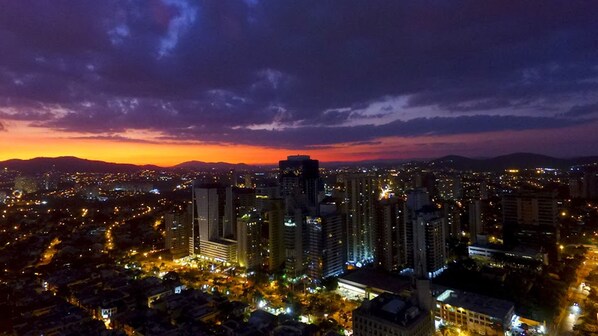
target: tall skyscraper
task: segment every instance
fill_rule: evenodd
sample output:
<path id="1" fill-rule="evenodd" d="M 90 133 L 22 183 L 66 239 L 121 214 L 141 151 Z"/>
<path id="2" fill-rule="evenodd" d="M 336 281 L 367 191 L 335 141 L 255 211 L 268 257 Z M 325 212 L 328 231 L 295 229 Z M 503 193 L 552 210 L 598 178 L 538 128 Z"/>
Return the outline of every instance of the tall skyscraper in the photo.
<path id="1" fill-rule="evenodd" d="M 446 263 L 446 252 L 444 228 L 442 218 L 438 217 L 436 213 L 421 211 L 418 212 L 414 221 L 412 222 L 414 235 L 414 268 L 416 276 L 427 279 L 433 278 L 439 275 L 445 269 Z"/>
<path id="2" fill-rule="evenodd" d="M 405 210 L 405 222 L 404 226 L 405 234 L 405 251 L 407 266 L 413 269 L 417 277 L 429 279 L 437 276 L 444 270 L 446 263 L 446 244 L 443 219 L 438 214 L 436 208 L 430 205 L 429 194 L 423 189 L 416 189 L 408 192 Z"/>
<path id="3" fill-rule="evenodd" d="M 345 210 L 347 230 L 347 250 L 348 262 L 358 265 L 365 264 L 372 262 L 374 258 L 374 230 L 375 204 L 380 192 L 380 187 L 376 177 L 361 175 L 353 175 L 345 178 Z"/>
<path id="4" fill-rule="evenodd" d="M 333 198 L 329 198 L 322 201 L 320 205 L 320 216 L 308 216 L 306 219 L 306 243 L 305 243 L 307 275 L 316 280 L 338 275 L 344 272 L 345 256 L 345 248 L 342 218 L 337 209 L 336 202 Z"/>
<path id="5" fill-rule="evenodd" d="M 200 251 L 200 241 L 216 240 L 221 237 L 223 231 L 223 227 L 222 223 L 224 214 L 225 194 L 225 189 L 221 186 L 214 184 L 204 184 L 194 189 L 193 193 L 194 215 L 194 222 L 193 229 L 195 250 L 198 254 Z"/>
<path id="6" fill-rule="evenodd" d="M 377 266 L 389 271 L 395 271 L 400 269 L 406 262 L 404 255 L 404 239 L 402 229 L 404 220 L 403 211 L 404 203 L 397 198 L 389 198 L 387 199 L 382 199 L 378 202 L 376 207 L 375 254 L 375 262 Z"/>
<path id="7" fill-rule="evenodd" d="M 298 208 L 293 212 L 286 215 L 284 221 L 284 233 L 285 269 L 285 273 L 292 278 L 298 277 L 303 274 L 305 268 L 304 259 L 305 231 L 305 214 L 303 210 Z"/>
<path id="8" fill-rule="evenodd" d="M 479 200 L 475 200 L 469 204 L 469 226 L 470 240 L 472 244 L 477 244 L 479 236 L 484 232 L 483 218 L 482 209 L 482 202 Z"/>
<path id="9" fill-rule="evenodd" d="M 415 269 L 415 237 L 417 231 L 414 231 L 415 226 L 413 224 L 417 217 L 417 212 L 430 205 L 429 193 L 423 188 L 409 190 L 407 193 L 407 199 L 404 208 L 404 214 L 402 230 L 403 232 L 405 264 L 408 268 Z"/>
<path id="10" fill-rule="evenodd" d="M 294 278 L 304 274 L 306 257 L 306 228 L 305 223 L 307 215 L 315 216 L 317 212 L 317 207 L 319 199 L 319 194 L 322 188 L 319 173 L 319 162 L 303 155 L 298 155 L 294 156 L 288 156 L 287 160 L 281 160 L 279 163 L 279 170 L 280 192 L 285 201 L 286 214 L 284 222 L 284 232 L 285 272 L 287 275 Z"/>
<path id="11" fill-rule="evenodd" d="M 265 223 L 268 228 L 268 266 L 270 271 L 274 271 L 278 270 L 283 266 L 285 261 L 284 234 L 284 220 L 285 216 L 284 201 L 283 199 L 268 199 L 265 203 L 265 209 L 264 213 L 265 217 Z"/>
<path id="12" fill-rule="evenodd" d="M 315 207 L 318 203 L 318 195 L 320 191 L 319 166 L 319 161 L 310 159 L 310 156 L 300 155 L 288 156 L 287 160 L 281 160 L 279 163 L 280 177 L 281 193 L 284 198 L 293 195 L 304 195 L 308 207 Z"/>
<path id="13" fill-rule="evenodd" d="M 458 237 L 462 231 L 461 224 L 461 205 L 455 202 L 451 201 L 443 202 L 442 210 L 445 230 L 446 240 L 450 237 Z"/>
<path id="14" fill-rule="evenodd" d="M 194 188 L 193 193 L 194 198 L 192 203 L 194 207 L 193 212 L 192 238 L 190 248 L 193 254 L 199 254 L 215 260 L 227 262 L 237 262 L 237 253 L 236 241 L 223 237 L 224 229 L 223 223 L 225 203 L 226 197 L 225 190 L 222 186 L 215 184 L 205 184 Z"/>

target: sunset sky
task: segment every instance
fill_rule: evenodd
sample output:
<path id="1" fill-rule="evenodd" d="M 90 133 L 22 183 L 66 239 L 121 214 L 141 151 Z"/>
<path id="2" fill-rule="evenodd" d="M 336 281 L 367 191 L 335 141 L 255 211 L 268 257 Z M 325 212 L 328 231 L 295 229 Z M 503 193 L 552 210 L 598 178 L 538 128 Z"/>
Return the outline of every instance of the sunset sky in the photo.
<path id="1" fill-rule="evenodd" d="M 65 155 L 119 162 L 171 165 L 190 160 L 256 163 L 272 163 L 291 154 L 308 154 L 323 161 L 343 161 L 400 158 L 430 158 L 453 154 L 487 157 L 516 152 L 532 152 L 562 157 L 598 155 L 598 3 L 594 1 L 391 1 L 363 0 L 329 1 L 233 0 L 203 1 L 169 0 L 128 1 L 0 0 L 0 160 Z"/>

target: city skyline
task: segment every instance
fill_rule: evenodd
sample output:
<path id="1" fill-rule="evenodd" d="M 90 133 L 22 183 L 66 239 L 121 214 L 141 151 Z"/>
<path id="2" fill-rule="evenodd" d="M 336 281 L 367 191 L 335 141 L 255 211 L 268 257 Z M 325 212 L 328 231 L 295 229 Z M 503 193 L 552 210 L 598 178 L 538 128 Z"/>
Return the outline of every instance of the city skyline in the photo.
<path id="1" fill-rule="evenodd" d="M 0 144 L 0 159 L 70 156 L 114 162 L 169 166 L 191 160 L 257 164 L 272 163 L 292 153 L 304 153 L 325 161 L 432 158 L 453 154 L 474 157 L 490 157 L 516 152 L 531 152 L 559 157 L 595 155 L 598 138 L 598 51 L 596 44 L 598 6 L 590 2 L 487 2 L 421 3 L 378 1 L 370 4 L 311 1 L 292 4 L 261 0 L 205 2 L 178 0 L 139 2 L 85 1 L 74 3 L 1 0 L 0 27 Z"/>
<path id="2" fill-rule="evenodd" d="M 298 154 L 280 158 L 277 166 L 190 164 L 171 169 L 154 166 L 117 165 L 71 158 L 0 162 L 0 241 L 1 305 L 8 313 L 0 319 L 0 332 L 24 335 L 65 331 L 79 335 L 103 334 L 112 335 L 147 333 L 157 334 L 256 335 L 351 335 L 398 334 L 418 336 L 450 334 L 520 335 L 528 330 L 535 335 L 565 335 L 598 328 L 595 321 L 582 318 L 597 315 L 598 265 L 598 156 L 567 160 L 521 153 L 483 160 L 452 157 L 430 161 L 322 165 L 318 158 Z"/>

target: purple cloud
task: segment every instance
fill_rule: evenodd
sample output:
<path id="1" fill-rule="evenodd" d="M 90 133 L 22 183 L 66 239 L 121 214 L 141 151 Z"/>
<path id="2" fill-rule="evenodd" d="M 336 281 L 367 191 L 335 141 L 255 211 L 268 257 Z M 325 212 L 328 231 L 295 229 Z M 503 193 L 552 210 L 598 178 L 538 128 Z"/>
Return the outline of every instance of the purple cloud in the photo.
<path id="1" fill-rule="evenodd" d="M 163 0 L 141 1 L 66 1 L 0 0 L 0 118 L 27 120 L 40 127 L 88 133 L 110 139 L 128 129 L 160 131 L 165 138 L 220 143 L 230 142 L 296 148 L 350 142 L 368 142 L 386 136 L 444 135 L 507 130 L 548 129 L 578 125 L 577 116 L 590 116 L 598 90 L 597 5 L 587 1 L 535 1 L 519 2 L 463 0 L 451 2 L 343 1 L 313 0 L 297 2 L 224 0 L 218 1 Z M 6 106 L 19 114 L 2 112 Z M 383 104 L 376 110 L 367 109 L 377 103 Z M 386 103 L 391 97 L 403 103 Z"/>
<path id="2" fill-rule="evenodd" d="M 576 120 L 540 117 L 499 116 L 475 115 L 474 116 L 419 118 L 407 121 L 396 121 L 381 125 L 368 125 L 337 127 L 325 126 L 300 127 L 286 128 L 275 130 L 262 129 L 258 130 L 242 129 L 228 131 L 204 129 L 175 129 L 169 131 L 165 139 L 172 140 L 194 139 L 198 141 L 218 143 L 237 142 L 261 146 L 287 148 L 291 147 L 304 149 L 339 143 L 360 143 L 371 142 L 376 138 L 397 136 L 406 137 L 455 135 L 509 130 L 513 131 L 539 129 L 553 129 L 581 125 L 588 121 L 582 120 Z"/>
<path id="3" fill-rule="evenodd" d="M 569 117 L 586 117 L 590 115 L 598 113 L 598 101 L 597 103 L 582 105 L 576 105 L 572 107 L 566 112 L 562 114 L 562 116 Z"/>

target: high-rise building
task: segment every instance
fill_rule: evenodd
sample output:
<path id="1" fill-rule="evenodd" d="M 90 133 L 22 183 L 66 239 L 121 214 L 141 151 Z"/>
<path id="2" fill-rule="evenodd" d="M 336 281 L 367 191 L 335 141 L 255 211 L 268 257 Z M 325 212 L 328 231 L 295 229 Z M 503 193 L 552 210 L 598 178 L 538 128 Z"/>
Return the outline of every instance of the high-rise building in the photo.
<path id="1" fill-rule="evenodd" d="M 305 225 L 306 227 L 306 247 L 305 251 L 306 267 L 306 274 L 311 278 L 316 280 L 323 278 L 323 270 L 324 266 L 323 257 L 323 248 L 325 243 L 323 239 L 323 222 L 321 217 L 317 216 L 307 216 Z"/>
<path id="2" fill-rule="evenodd" d="M 448 201 L 443 203 L 442 210 L 444 223 L 445 237 L 447 239 L 450 237 L 458 237 L 462 231 L 461 226 L 461 205 L 455 202 Z"/>
<path id="3" fill-rule="evenodd" d="M 227 178 L 228 176 L 228 186 L 237 187 L 238 185 L 238 175 L 233 168 L 228 171 Z"/>
<path id="4" fill-rule="evenodd" d="M 165 231 L 165 248 L 169 250 L 174 258 L 181 258 L 187 256 L 189 253 L 189 241 L 191 234 L 191 228 L 192 220 L 190 211 L 183 212 L 166 213 L 164 217 Z"/>
<path id="5" fill-rule="evenodd" d="M 418 231 L 414 231 L 415 226 L 412 224 L 416 219 L 416 212 L 430 205 L 430 201 L 428 192 L 422 188 L 407 190 L 407 198 L 404 206 L 403 215 L 404 213 L 403 224 L 401 228 L 403 240 L 404 250 L 403 254 L 405 262 L 407 268 L 415 269 L 415 236 Z"/>
<path id="6" fill-rule="evenodd" d="M 244 187 L 247 188 L 254 188 L 254 185 L 252 179 L 252 174 L 248 173 L 247 173 L 245 174 L 244 175 Z"/>
<path id="7" fill-rule="evenodd" d="M 345 249 L 342 217 L 339 213 L 334 199 L 329 198 L 324 200 L 320 204 L 320 216 L 308 216 L 305 223 L 306 227 L 305 258 L 307 271 L 307 275 L 316 280 L 339 275 L 344 272 L 345 256 Z"/>
<path id="8" fill-rule="evenodd" d="M 284 220 L 285 218 L 284 199 L 267 199 L 265 203 L 264 219 L 268 229 L 268 266 L 270 271 L 275 271 L 280 269 L 285 264 L 284 228 L 285 225 Z"/>
<path id="9" fill-rule="evenodd" d="M 414 221 L 412 222 L 414 235 L 414 268 L 416 276 L 427 279 L 433 278 L 439 275 L 445 269 L 446 263 L 446 252 L 444 228 L 442 218 L 438 217 L 436 213 L 421 211 L 418 212 Z"/>
<path id="10" fill-rule="evenodd" d="M 288 156 L 287 160 L 281 160 L 279 164 L 281 193 L 284 198 L 293 195 L 301 195 L 305 198 L 307 206 L 315 208 L 318 203 L 318 195 L 320 191 L 319 166 L 319 161 L 310 159 L 310 156 L 300 155 Z"/>
<path id="11" fill-rule="evenodd" d="M 235 241 L 227 238 L 223 238 L 224 228 L 223 224 L 225 203 L 226 198 L 225 193 L 225 188 L 216 184 L 205 184 L 193 189 L 193 215 L 192 236 L 190 249 L 193 253 L 222 262 L 237 262 L 236 253 L 237 249 Z"/>
<path id="12" fill-rule="evenodd" d="M 231 239 L 237 239 L 237 218 L 243 214 L 248 213 L 256 207 L 256 194 L 255 189 L 248 188 L 226 187 L 226 198 L 224 210 L 223 229 L 223 237 Z"/>
<path id="13" fill-rule="evenodd" d="M 427 190 L 423 188 L 416 188 L 418 189 L 408 190 L 407 195 L 406 205 L 410 211 L 417 211 L 421 209 L 426 206 L 430 205 L 430 196 Z"/>
<path id="14" fill-rule="evenodd" d="M 481 182 L 480 180 L 479 189 L 480 199 L 483 200 L 487 200 L 489 197 L 490 192 L 489 188 L 488 183 L 486 180 L 482 180 Z"/>
<path id="15" fill-rule="evenodd" d="M 469 204 L 469 228 L 470 240 L 472 244 L 477 244 L 479 235 L 482 235 L 484 231 L 483 219 L 482 208 L 482 202 L 479 200 L 475 200 Z"/>
<path id="16" fill-rule="evenodd" d="M 385 198 L 377 202 L 376 211 L 375 250 L 375 264 L 380 267 L 388 271 L 395 271 L 400 269 L 406 263 L 404 251 L 404 239 L 402 230 L 404 218 L 403 212 L 405 203 L 397 198 Z"/>
<path id="17" fill-rule="evenodd" d="M 583 195 L 583 185 L 582 180 L 578 177 L 571 177 L 568 184 L 569 188 L 569 196 L 572 198 L 581 198 Z"/>
<path id="18" fill-rule="evenodd" d="M 359 265 L 370 263 L 374 260 L 374 247 L 375 243 L 374 231 L 375 203 L 378 198 L 380 191 L 380 187 L 376 177 L 361 175 L 353 175 L 345 178 L 345 211 L 347 230 L 347 256 L 348 262 L 359 266 Z"/>
<path id="19" fill-rule="evenodd" d="M 223 222 L 225 199 L 225 189 L 218 185 L 203 185 L 194 189 L 195 222 L 194 229 L 194 233 L 197 240 L 215 240 L 222 236 L 223 228 L 222 222 Z"/>
<path id="20" fill-rule="evenodd" d="M 252 211 L 244 214 L 237 219 L 237 253 L 239 266 L 246 268 L 248 270 L 260 269 L 263 263 L 262 252 L 262 219 L 257 211 Z"/>
<path id="21" fill-rule="evenodd" d="M 305 268 L 304 259 L 305 233 L 304 235 L 306 217 L 304 211 L 298 207 L 295 211 L 285 216 L 284 223 L 284 234 L 285 268 L 285 272 L 289 277 L 294 278 L 298 277 L 303 274 Z"/>
<path id="22" fill-rule="evenodd" d="M 441 177 L 437 179 L 437 184 L 438 194 L 442 200 L 452 200 L 454 201 L 462 198 L 462 191 L 461 180 L 459 176 L 444 176 L 446 177 Z"/>
<path id="23" fill-rule="evenodd" d="M 557 192 L 531 191 L 523 191 L 510 194 L 503 195 L 503 219 L 504 223 L 509 223 L 524 226 L 545 226 L 554 227 L 558 225 L 559 205 L 559 201 Z"/>
<path id="24" fill-rule="evenodd" d="M 429 171 L 421 171 L 414 174 L 411 181 L 410 186 L 411 189 L 424 189 L 433 195 L 436 194 L 436 179 L 434 175 Z"/>
<path id="25" fill-rule="evenodd" d="M 429 279 L 437 276 L 445 269 L 446 263 L 446 235 L 444 231 L 445 227 L 443 218 L 438 215 L 437 209 L 431 206 L 428 193 L 423 189 L 416 189 L 408 192 L 405 210 L 404 233 L 404 239 L 406 266 L 413 269 L 417 277 Z"/>
<path id="26" fill-rule="evenodd" d="M 554 261 L 558 260 L 558 251 L 557 247 L 560 239 L 559 222 L 560 207 L 562 207 L 562 200 L 559 200 L 557 191 L 522 191 L 503 195 L 502 199 L 503 221 L 503 235 L 505 244 L 509 246 L 522 245 L 532 247 L 542 247 L 549 255 L 550 260 Z"/>
<path id="27" fill-rule="evenodd" d="M 589 168 L 584 172 L 582 184 L 582 197 L 589 199 L 594 199 L 598 198 L 598 169 L 594 168 Z"/>

